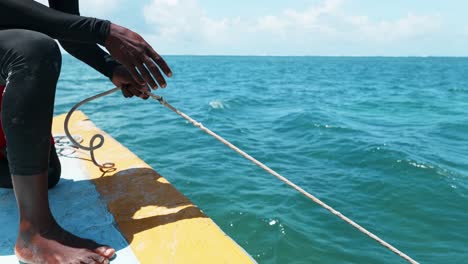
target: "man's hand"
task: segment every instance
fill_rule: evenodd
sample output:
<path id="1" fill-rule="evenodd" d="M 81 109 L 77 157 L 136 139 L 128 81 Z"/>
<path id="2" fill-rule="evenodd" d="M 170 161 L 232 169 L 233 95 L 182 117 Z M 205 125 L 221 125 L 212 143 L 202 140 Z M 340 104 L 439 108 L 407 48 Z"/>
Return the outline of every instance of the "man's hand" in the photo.
<path id="1" fill-rule="evenodd" d="M 129 98 L 135 96 L 137 96 L 145 100 L 149 98 L 149 95 L 145 92 L 149 90 L 146 85 L 141 85 L 135 82 L 130 74 L 125 67 L 121 66 L 117 66 L 114 71 L 112 78 L 112 82 L 118 87 L 120 87 L 124 97 Z"/>
<path id="2" fill-rule="evenodd" d="M 110 33 L 105 42 L 105 46 L 112 56 L 124 66 L 135 82 L 141 86 L 147 83 L 153 90 L 159 88 L 155 81 L 155 79 L 161 88 L 165 88 L 167 84 L 160 70 L 168 77 L 172 77 L 172 72 L 167 64 L 160 55 L 156 53 L 150 45 L 138 34 L 126 28 L 111 23 Z"/>

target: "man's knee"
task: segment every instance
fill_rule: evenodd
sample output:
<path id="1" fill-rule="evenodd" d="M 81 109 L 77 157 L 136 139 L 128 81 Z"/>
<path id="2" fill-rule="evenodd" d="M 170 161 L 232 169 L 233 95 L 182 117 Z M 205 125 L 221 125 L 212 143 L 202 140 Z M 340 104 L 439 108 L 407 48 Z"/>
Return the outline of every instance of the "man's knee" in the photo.
<path id="1" fill-rule="evenodd" d="M 26 30 L 17 30 L 14 35 L 18 44 L 15 48 L 18 55 L 24 67 L 22 69 L 26 70 L 31 74 L 47 73 L 49 77 L 50 75 L 56 75 L 58 79 L 61 68 L 62 59 L 60 49 L 56 41 L 48 36 L 38 32 Z"/>

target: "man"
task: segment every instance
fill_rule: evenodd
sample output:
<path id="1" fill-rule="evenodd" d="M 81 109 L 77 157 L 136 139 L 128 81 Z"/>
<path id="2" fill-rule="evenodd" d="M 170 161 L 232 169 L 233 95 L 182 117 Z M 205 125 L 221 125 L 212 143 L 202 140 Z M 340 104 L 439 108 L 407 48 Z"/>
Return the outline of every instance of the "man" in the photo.
<path id="1" fill-rule="evenodd" d="M 49 0 L 50 8 L 30 0 L 0 0 L 0 85 L 6 85 L 1 109 L 2 125 L 6 139 L 8 164 L 19 210 L 20 226 L 15 251 L 20 261 L 27 263 L 107 263 L 116 251 L 111 247 L 99 245 L 93 241 L 80 238 L 64 230 L 55 220 L 49 208 L 48 197 L 48 178 L 51 126 L 56 86 L 61 67 L 61 56 L 59 48 L 53 38 L 58 39 L 63 47 L 70 53 L 111 79 L 114 84 L 122 88 L 125 97 L 136 96 L 147 99 L 147 85 L 154 89 L 167 86 L 160 69 L 166 76 L 171 77 L 171 71 L 164 61 L 141 36 L 125 28 L 100 19 L 79 16 L 78 0 Z M 96 45 L 101 44 L 109 51 L 110 56 Z"/>

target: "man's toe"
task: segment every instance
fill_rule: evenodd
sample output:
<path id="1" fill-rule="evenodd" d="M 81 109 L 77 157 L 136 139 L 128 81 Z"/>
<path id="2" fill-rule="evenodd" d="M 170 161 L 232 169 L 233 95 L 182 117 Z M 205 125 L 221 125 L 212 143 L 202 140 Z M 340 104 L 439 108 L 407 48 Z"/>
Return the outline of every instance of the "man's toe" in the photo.
<path id="1" fill-rule="evenodd" d="M 115 253 L 115 249 L 112 248 L 107 246 L 102 246 L 95 249 L 95 252 L 104 257 L 108 259 L 112 258 L 113 257 Z"/>
<path id="2" fill-rule="evenodd" d="M 109 262 L 108 258 L 105 257 L 101 255 L 95 254 L 97 255 L 94 255 L 92 256 L 93 260 L 97 262 L 97 263 L 104 264 L 108 264 Z"/>

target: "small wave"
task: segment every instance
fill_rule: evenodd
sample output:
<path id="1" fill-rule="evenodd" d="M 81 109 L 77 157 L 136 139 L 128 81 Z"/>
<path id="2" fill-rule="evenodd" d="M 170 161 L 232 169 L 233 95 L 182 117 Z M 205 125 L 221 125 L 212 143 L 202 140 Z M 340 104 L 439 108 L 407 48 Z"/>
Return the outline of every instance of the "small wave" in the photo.
<path id="1" fill-rule="evenodd" d="M 429 168 L 433 169 L 433 167 L 431 166 L 426 165 L 421 163 L 413 162 L 409 162 L 410 165 L 415 167 L 418 168 L 425 169 Z"/>
<path id="2" fill-rule="evenodd" d="M 400 159 L 396 161 L 399 163 L 405 164 L 408 166 L 423 170 L 429 170 L 429 173 L 443 177 L 451 180 L 455 180 L 462 177 L 464 176 L 462 175 L 456 171 L 449 168 L 445 168 L 440 165 L 427 163 L 428 162 L 422 162 L 409 159 L 404 160 Z"/>
<path id="3" fill-rule="evenodd" d="M 467 89 L 463 87 L 451 87 L 453 88 L 449 88 L 448 91 L 454 93 L 461 92 L 459 93 L 464 93 L 468 92 L 468 89 Z"/>
<path id="4" fill-rule="evenodd" d="M 210 107 L 214 109 L 223 109 L 227 108 L 227 105 L 222 102 L 223 101 L 218 100 L 214 100 L 209 103 Z"/>

